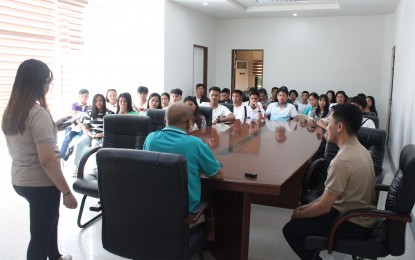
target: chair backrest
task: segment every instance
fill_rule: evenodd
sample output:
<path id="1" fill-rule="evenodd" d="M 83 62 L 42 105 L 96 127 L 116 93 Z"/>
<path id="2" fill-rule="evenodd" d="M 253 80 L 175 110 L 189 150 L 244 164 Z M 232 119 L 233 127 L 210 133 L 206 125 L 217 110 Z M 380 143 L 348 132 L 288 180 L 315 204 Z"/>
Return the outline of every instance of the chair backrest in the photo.
<path id="1" fill-rule="evenodd" d="M 389 188 L 385 206 L 385 209 L 393 211 L 399 214 L 410 214 L 415 202 L 415 147 L 414 143 L 409 145 L 405 146 L 401 152 L 399 162 L 399 168 Z M 389 250 L 391 255 L 395 256 L 402 255 L 405 251 L 405 231 L 406 223 L 395 221 L 387 221 L 387 229 Z"/>
<path id="2" fill-rule="evenodd" d="M 132 115 L 108 115 L 104 117 L 104 129 L 103 148 L 119 148 L 138 149 L 142 149 L 145 140 L 147 136 L 150 132 L 150 118 L 142 116 Z"/>
<path id="3" fill-rule="evenodd" d="M 233 113 L 234 107 L 232 103 L 220 103 L 218 104 L 222 105 L 226 107 Z"/>
<path id="4" fill-rule="evenodd" d="M 151 121 L 151 132 L 162 130 L 165 126 L 165 122 L 164 122 L 166 110 L 162 109 L 149 109 L 145 112 L 147 112 L 147 116 L 150 117 Z"/>
<path id="5" fill-rule="evenodd" d="M 357 133 L 357 137 L 359 141 L 368 151 L 372 159 L 375 171 L 376 181 L 377 184 L 381 184 L 383 180 L 384 176 L 383 167 L 383 162 L 386 149 L 386 138 L 387 134 L 386 131 L 380 129 L 376 129 L 361 127 Z"/>
<path id="6" fill-rule="evenodd" d="M 365 118 L 371 119 L 374 123 L 377 130 L 379 127 L 379 118 L 375 116 L 365 115 L 362 116 Z"/>
<path id="7" fill-rule="evenodd" d="M 199 106 L 200 109 L 203 115 L 205 116 L 206 120 L 207 126 L 212 126 L 212 108 L 210 107 Z"/>
<path id="8" fill-rule="evenodd" d="M 374 112 L 362 112 L 362 113 L 364 117 L 369 116 L 371 116 L 376 117 L 376 113 Z"/>
<path id="9" fill-rule="evenodd" d="M 98 184 L 102 209 L 102 242 L 105 249 L 122 257 L 138 259 L 183 259 L 189 244 L 189 227 L 185 220 L 188 214 L 188 191 L 186 159 L 180 155 L 137 150 L 104 148 L 97 152 L 98 178 Z"/>

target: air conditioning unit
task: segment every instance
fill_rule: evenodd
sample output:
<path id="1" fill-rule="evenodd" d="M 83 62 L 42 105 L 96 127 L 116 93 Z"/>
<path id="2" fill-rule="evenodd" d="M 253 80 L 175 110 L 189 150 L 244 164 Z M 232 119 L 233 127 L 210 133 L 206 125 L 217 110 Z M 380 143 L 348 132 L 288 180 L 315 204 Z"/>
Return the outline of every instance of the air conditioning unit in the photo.
<path id="1" fill-rule="evenodd" d="M 248 88 L 249 73 L 248 66 L 248 61 L 242 60 L 236 60 L 235 80 L 235 89 L 239 89 L 243 91 L 247 90 Z"/>

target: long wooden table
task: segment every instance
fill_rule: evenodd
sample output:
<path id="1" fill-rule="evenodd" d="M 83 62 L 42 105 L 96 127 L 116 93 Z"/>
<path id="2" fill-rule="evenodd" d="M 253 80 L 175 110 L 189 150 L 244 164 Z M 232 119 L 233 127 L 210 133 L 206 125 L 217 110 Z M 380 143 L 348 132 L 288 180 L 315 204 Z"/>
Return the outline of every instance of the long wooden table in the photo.
<path id="1" fill-rule="evenodd" d="M 303 176 L 312 158 L 316 153 L 322 138 L 313 129 L 307 128 L 306 124 L 295 122 L 273 122 L 269 121 L 258 123 L 254 121 L 242 123 L 237 119 L 233 125 L 219 124 L 205 130 L 196 131 L 192 133 L 207 143 L 219 161 L 223 164 L 224 180 L 202 179 L 202 200 L 212 202 L 215 218 L 215 228 L 216 240 L 208 246 L 217 259 L 248 259 L 249 237 L 251 203 L 256 204 L 287 208 L 297 208 L 301 193 Z M 245 177 L 244 172 L 256 173 L 258 178 L 251 178 Z"/>

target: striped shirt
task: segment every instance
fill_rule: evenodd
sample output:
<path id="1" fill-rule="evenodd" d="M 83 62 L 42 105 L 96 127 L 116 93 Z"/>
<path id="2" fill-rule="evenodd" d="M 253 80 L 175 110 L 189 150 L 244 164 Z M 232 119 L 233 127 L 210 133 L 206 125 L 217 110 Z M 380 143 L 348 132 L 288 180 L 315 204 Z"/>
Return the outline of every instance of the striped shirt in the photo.
<path id="1" fill-rule="evenodd" d="M 91 111 L 88 111 L 83 117 L 81 121 L 82 124 L 90 130 L 92 134 L 96 134 L 104 132 L 103 131 L 103 118 L 104 116 L 110 114 L 114 114 L 110 111 L 108 109 L 105 113 L 99 112 L 96 113 L 98 114 L 94 117 L 91 116 Z"/>

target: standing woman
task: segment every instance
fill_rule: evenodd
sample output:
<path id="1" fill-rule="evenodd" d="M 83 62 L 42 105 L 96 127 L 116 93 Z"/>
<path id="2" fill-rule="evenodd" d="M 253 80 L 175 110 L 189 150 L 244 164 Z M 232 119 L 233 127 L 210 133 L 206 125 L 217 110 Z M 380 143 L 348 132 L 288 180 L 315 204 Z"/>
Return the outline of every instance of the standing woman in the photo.
<path id="1" fill-rule="evenodd" d="M 73 209 L 77 207 L 77 202 L 70 189 L 61 171 L 59 150 L 56 144 L 57 140 L 57 128 L 48 110 L 48 106 L 45 97 L 53 81 L 53 74 L 46 64 L 39 60 L 31 59 L 23 62 L 18 68 L 10 98 L 2 119 L 2 129 L 6 137 L 9 153 L 12 159 L 12 165 L 11 174 L 13 187 L 17 193 L 29 202 L 30 214 L 30 231 L 31 237 L 27 252 L 27 260 L 44 260 L 71 259 L 70 255 L 63 258 L 58 249 L 57 240 L 60 201 L 62 192 L 63 198 L 63 204 L 68 208 Z"/>

